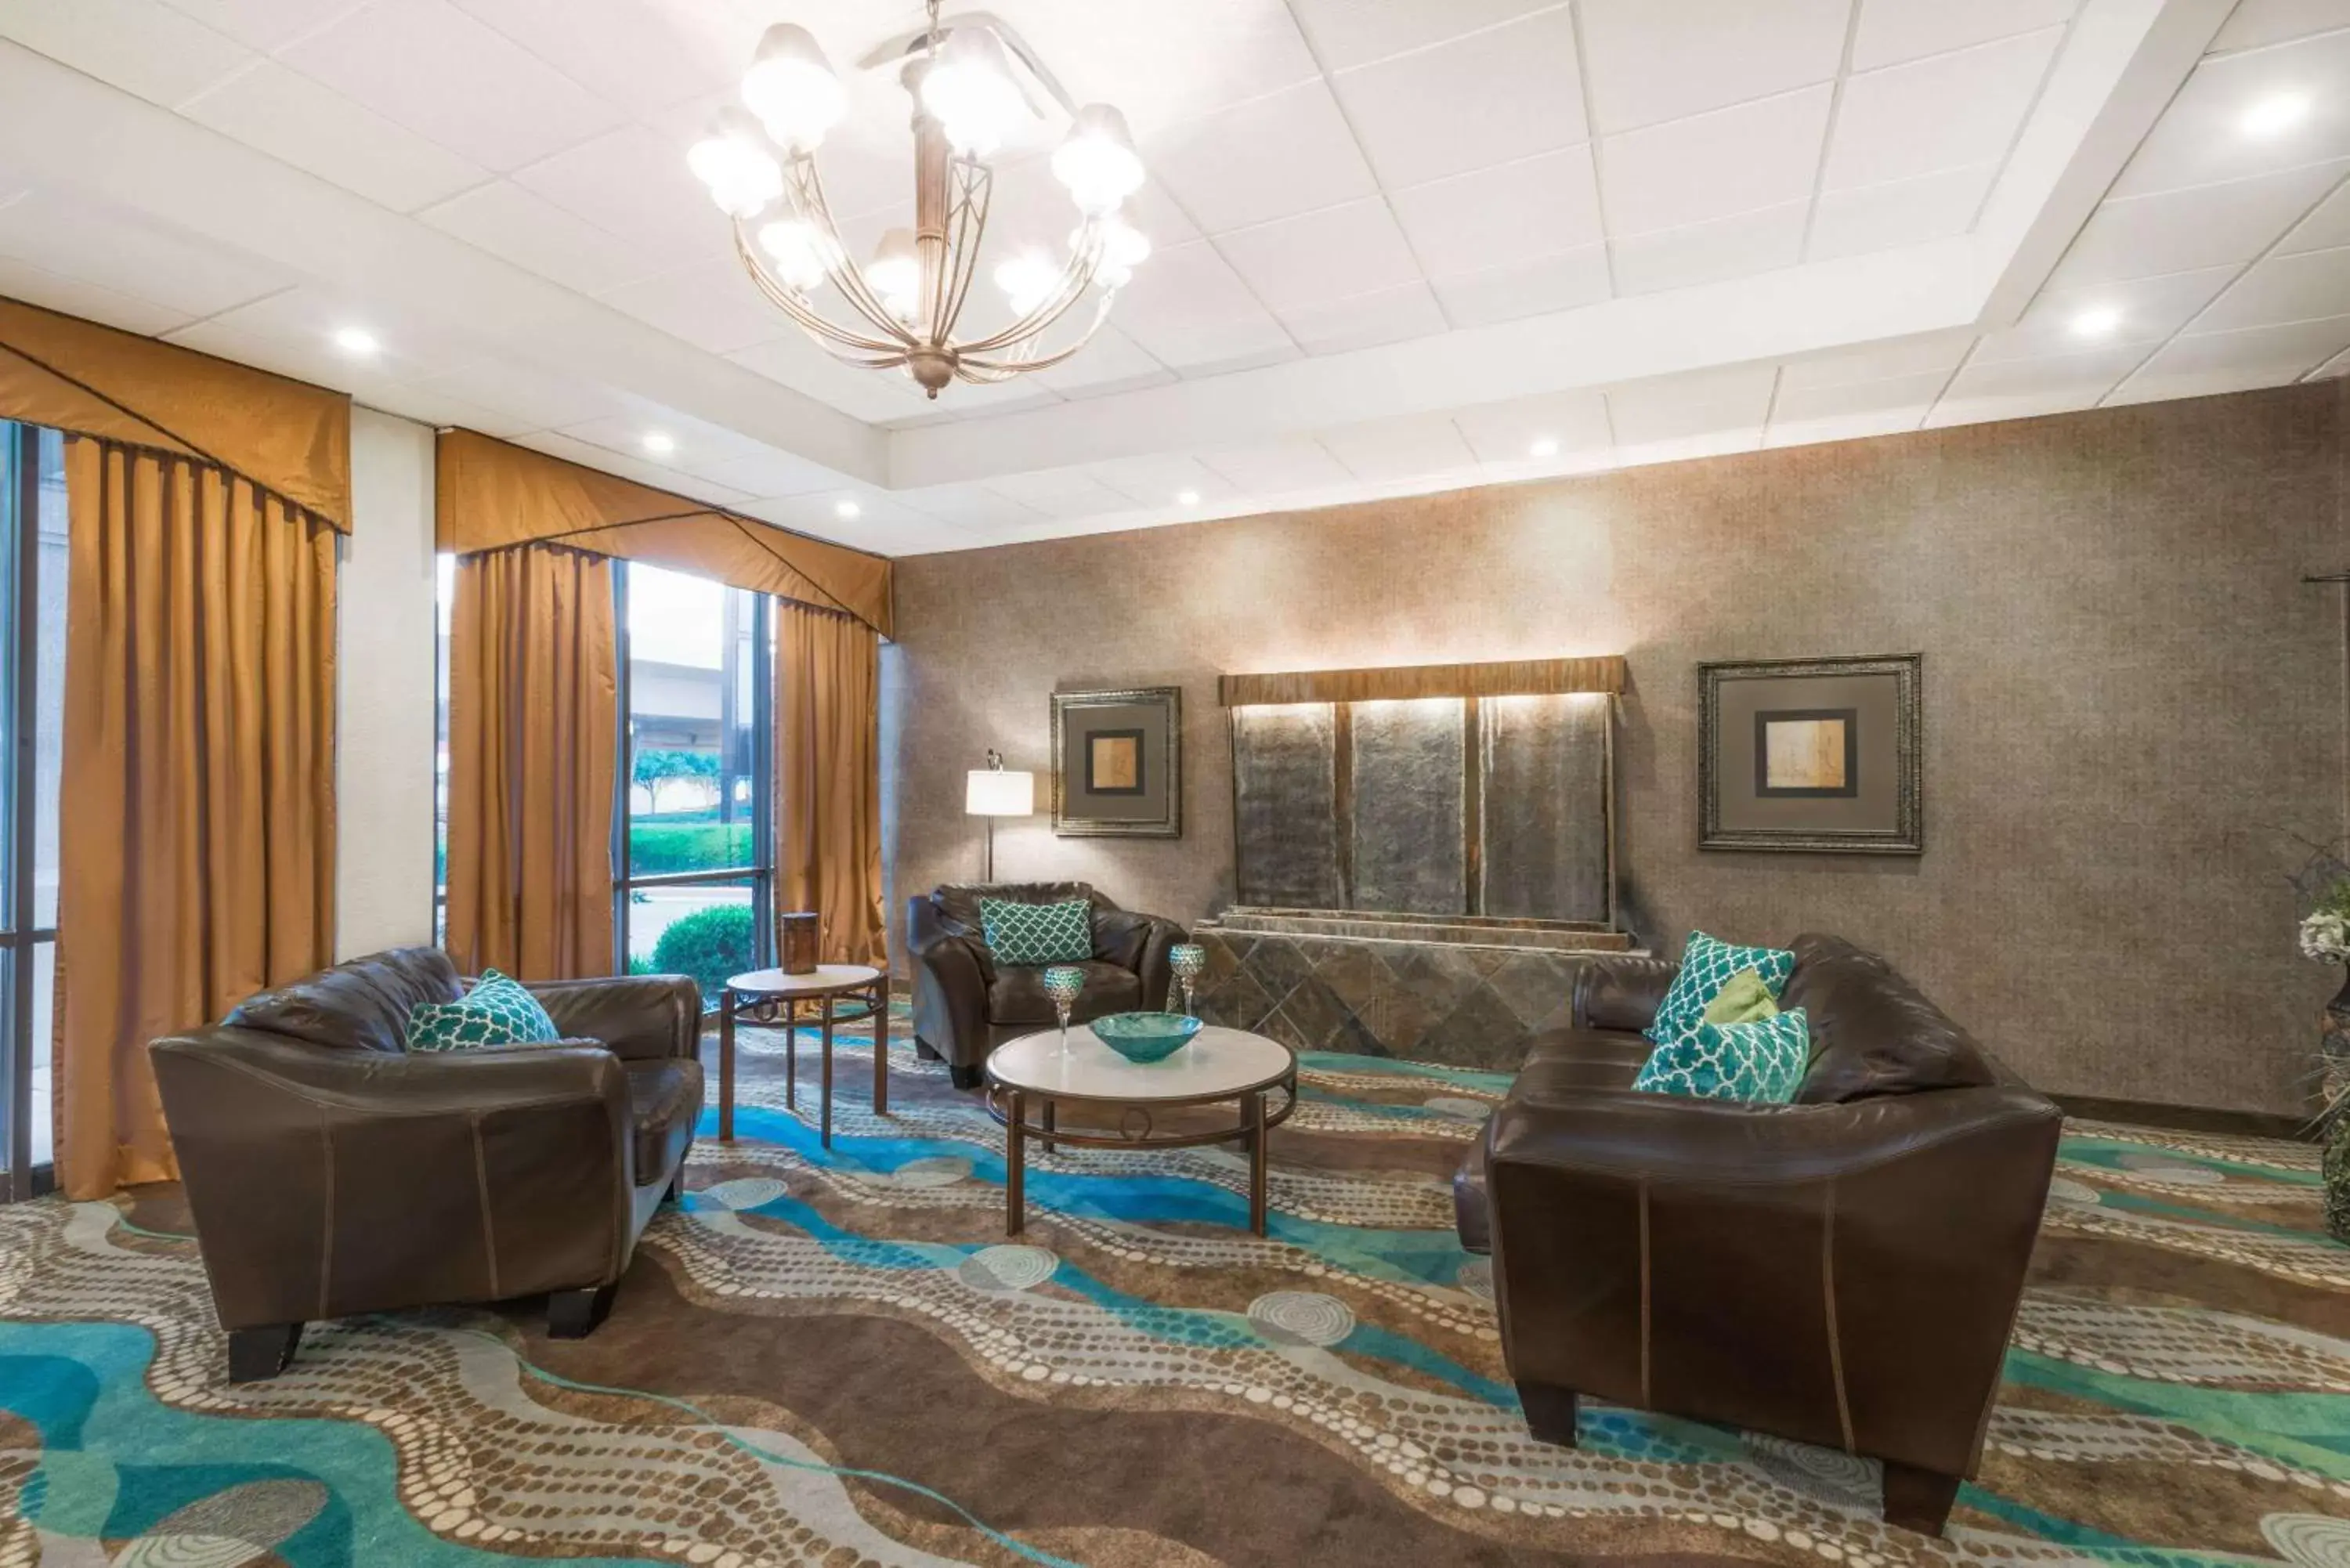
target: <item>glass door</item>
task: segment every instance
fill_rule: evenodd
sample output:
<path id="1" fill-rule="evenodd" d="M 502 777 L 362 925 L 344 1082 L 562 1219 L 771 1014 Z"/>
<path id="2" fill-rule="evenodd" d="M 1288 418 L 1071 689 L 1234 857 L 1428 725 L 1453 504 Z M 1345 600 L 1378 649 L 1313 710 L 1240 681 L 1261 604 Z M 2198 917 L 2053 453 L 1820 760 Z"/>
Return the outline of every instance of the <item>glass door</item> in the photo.
<path id="1" fill-rule="evenodd" d="M 48 1190 L 53 1184 L 51 1046 L 58 879 L 58 802 L 62 742 L 67 535 L 62 436 L 53 431 L 0 421 L 0 1199 L 20 1199 Z"/>
<path id="2" fill-rule="evenodd" d="M 615 821 L 616 934 L 628 971 L 692 974 L 712 1007 L 726 977 L 768 964 L 772 942 L 771 660 L 765 658 L 771 618 L 767 597 L 641 563 L 616 563 L 624 725 L 621 790 Z"/>

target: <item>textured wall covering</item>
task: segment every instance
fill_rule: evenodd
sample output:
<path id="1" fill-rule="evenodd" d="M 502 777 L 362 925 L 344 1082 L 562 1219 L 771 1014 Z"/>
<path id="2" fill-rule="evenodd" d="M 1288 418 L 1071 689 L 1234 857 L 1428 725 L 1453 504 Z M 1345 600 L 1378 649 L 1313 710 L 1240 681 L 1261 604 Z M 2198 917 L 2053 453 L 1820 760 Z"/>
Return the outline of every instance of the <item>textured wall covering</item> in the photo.
<path id="1" fill-rule="evenodd" d="M 2054 1091 L 2268 1111 L 2293 1109 L 2315 1010 L 2339 980 L 2293 952 L 2291 833 L 2325 840 L 2344 831 L 2344 649 L 2340 591 L 2302 587 L 2301 573 L 2345 566 L 2341 398 L 2324 385 L 1732 456 L 1565 481 L 915 558 L 900 563 L 898 637 L 884 668 L 885 829 L 895 923 L 906 893 L 978 872 L 979 825 L 961 815 L 962 775 L 993 744 L 1013 766 L 1047 772 L 1048 691 L 1180 682 L 1186 688 L 1186 836 L 1170 842 L 1055 839 L 1045 817 L 998 826 L 1000 876 L 1087 877 L 1129 906 L 1193 919 L 1232 897 L 1229 745 L 1213 678 L 1237 671 L 1624 652 L 1631 671 L 1622 715 L 1623 892 L 1634 925 L 1671 950 L 1692 923 L 1745 941 L 1823 928 L 1879 948 L 2034 1082 Z M 1915 651 L 1926 655 L 1926 855 L 1916 859 L 1698 852 L 1695 663 L 1699 660 Z"/>

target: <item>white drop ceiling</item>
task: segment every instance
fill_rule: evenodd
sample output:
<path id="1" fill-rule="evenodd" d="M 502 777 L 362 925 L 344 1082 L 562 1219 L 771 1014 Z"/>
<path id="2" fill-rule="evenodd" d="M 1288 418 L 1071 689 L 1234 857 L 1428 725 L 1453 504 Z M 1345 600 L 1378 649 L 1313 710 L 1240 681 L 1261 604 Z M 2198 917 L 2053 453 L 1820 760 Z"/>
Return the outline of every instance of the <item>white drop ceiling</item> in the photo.
<path id="1" fill-rule="evenodd" d="M 889 554 L 927 552 L 2291 382 L 2350 368 L 2350 0 L 990 0 L 1077 97 L 1124 106 L 1152 177 L 1129 213 L 1158 245 L 1095 345 L 1054 372 L 925 400 L 910 381 L 835 364 L 762 301 L 735 267 L 728 228 L 685 170 L 684 153 L 775 20 L 808 25 L 841 68 L 921 15 L 895 0 L 0 0 L 0 292 L 337 387 L 392 413 L 477 430 Z M 903 90 L 880 72 L 853 78 L 851 115 L 819 156 L 835 205 L 861 240 L 904 218 L 911 186 Z M 1072 219 L 1043 161 L 1062 127 L 1040 120 L 1001 161 L 994 244 L 1057 245 Z M 356 326 L 383 345 L 361 361 L 331 342 Z M 2283 103 L 2305 111 L 2256 135 L 2245 117 Z"/>

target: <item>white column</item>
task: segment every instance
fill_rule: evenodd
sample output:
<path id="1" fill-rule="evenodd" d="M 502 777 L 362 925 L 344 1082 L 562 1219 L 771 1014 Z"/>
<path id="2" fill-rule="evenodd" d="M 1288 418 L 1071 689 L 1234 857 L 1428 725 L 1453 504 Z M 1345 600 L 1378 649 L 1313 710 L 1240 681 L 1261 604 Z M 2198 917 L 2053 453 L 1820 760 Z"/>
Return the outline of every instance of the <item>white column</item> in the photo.
<path id="1" fill-rule="evenodd" d="M 354 408 L 352 433 L 353 526 L 341 544 L 338 614 L 337 956 L 339 960 L 396 946 L 431 943 L 433 925 L 437 631 L 434 554 L 434 434 L 432 428 L 373 410 Z"/>

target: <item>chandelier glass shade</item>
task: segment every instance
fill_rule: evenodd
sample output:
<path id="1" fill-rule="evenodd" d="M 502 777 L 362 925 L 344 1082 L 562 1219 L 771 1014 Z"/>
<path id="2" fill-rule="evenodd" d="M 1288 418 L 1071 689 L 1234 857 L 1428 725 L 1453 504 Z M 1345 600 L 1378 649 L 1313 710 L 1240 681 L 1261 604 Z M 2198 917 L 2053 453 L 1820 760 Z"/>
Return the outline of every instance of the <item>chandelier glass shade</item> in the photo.
<path id="1" fill-rule="evenodd" d="M 689 166 L 733 223 L 739 260 L 764 296 L 837 359 L 872 370 L 903 369 L 933 398 L 952 380 L 988 384 L 1062 363 L 1084 348 L 1106 320 L 1115 296 L 1149 253 L 1149 243 L 1119 215 L 1145 175 L 1121 113 L 1106 103 L 1075 108 L 1070 131 L 1050 158 L 1050 169 L 1076 207 L 1065 256 L 1036 248 L 1004 256 L 992 273 L 1011 316 L 996 328 L 958 336 L 985 242 L 994 178 L 990 161 L 1032 111 L 1003 37 L 988 20 L 942 24 L 931 0 L 928 28 L 907 47 L 900 78 L 913 99 L 914 227 L 891 229 L 861 264 L 842 239 L 817 171 L 816 151 L 848 110 L 847 93 L 811 34 L 789 23 L 768 28 L 741 84 L 740 107 L 729 106 L 689 155 Z M 1066 319 L 1076 333 L 1054 332 Z"/>

